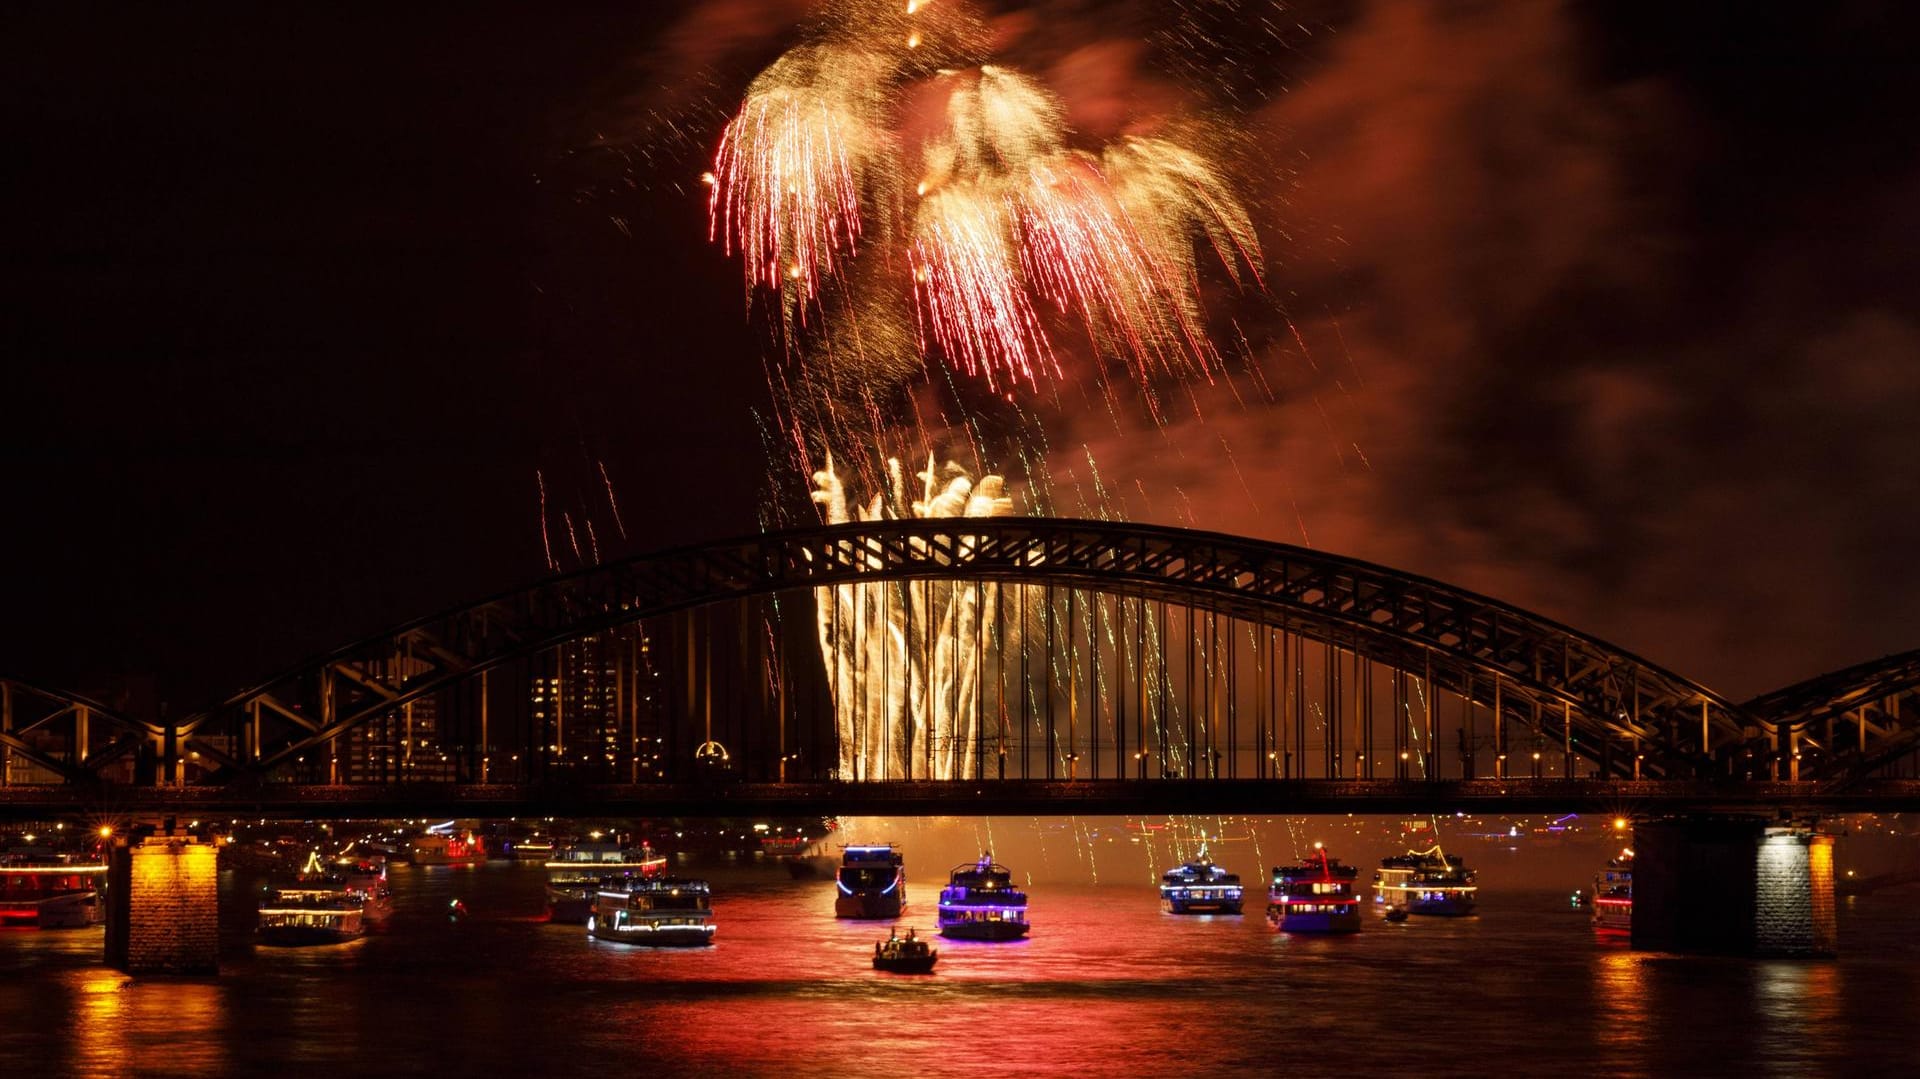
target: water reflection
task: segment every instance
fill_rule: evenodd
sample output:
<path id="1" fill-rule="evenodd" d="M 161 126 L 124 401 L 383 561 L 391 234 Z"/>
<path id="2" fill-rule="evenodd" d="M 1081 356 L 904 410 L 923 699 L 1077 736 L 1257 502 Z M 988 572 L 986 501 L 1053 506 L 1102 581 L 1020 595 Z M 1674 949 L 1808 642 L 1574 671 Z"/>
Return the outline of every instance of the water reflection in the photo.
<path id="1" fill-rule="evenodd" d="M 1754 1032 L 1766 1075 L 1803 1076 L 1815 1062 L 1843 1057 L 1845 1029 L 1837 1020 L 1842 1012 L 1844 976 L 1838 964 L 1829 962 L 1777 960 L 1753 964 L 1754 1014 L 1759 1021 Z"/>
<path id="2" fill-rule="evenodd" d="M 88 1075 L 175 1074 L 216 1074 L 226 1070 L 229 1041 L 225 995 L 221 986 L 213 981 L 167 979 L 135 980 L 115 970 L 97 968 L 68 974 L 70 1020 L 67 1059 L 71 1073 Z"/>
<path id="3" fill-rule="evenodd" d="M 1257 1068 L 1312 1059 L 1316 1071 L 1375 1074 L 1418 1065 L 1421 1079 L 1504 1070 L 1568 1074 L 1808 1074 L 1853 1056 L 1861 1074 L 1904 1068 L 1920 1000 L 1910 977 L 1920 953 L 1901 904 L 1885 903 L 1880 922 L 1850 921 L 1840 961 L 1797 963 L 1650 955 L 1596 945 L 1582 915 L 1565 910 L 1564 894 L 1491 890 L 1475 919 L 1370 920 L 1357 935 L 1331 938 L 1275 934 L 1261 918 L 1181 918 L 1162 914 L 1152 879 L 1100 886 L 1041 883 L 1033 888 L 1033 937 L 1011 946 L 939 941 L 941 965 L 925 979 L 873 972 L 871 950 L 890 924 L 833 919 L 831 882 L 789 880 L 784 872 L 716 871 L 717 942 L 711 949 L 656 951 L 590 941 L 581 927 L 539 923 L 543 872 L 504 864 L 460 872 L 395 871 L 396 911 L 385 928 L 345 947 L 255 948 L 249 920 L 223 925 L 223 973 L 213 980 L 130 979 L 99 966 L 100 932 L 0 934 L 0 1072 L 31 1074 L 464 1074 L 720 1076 L 910 1074 L 1160 1075 Z M 913 881 L 905 924 L 931 935 L 936 882 Z M 449 921 L 444 907 L 457 894 L 472 916 Z M 243 912 L 247 882 L 225 881 Z"/>
<path id="4" fill-rule="evenodd" d="M 1650 1034 L 1649 989 L 1647 971 L 1650 957 L 1632 951 L 1608 947 L 1595 953 L 1594 1035 L 1598 1043 L 1605 1048 L 1636 1051 L 1646 1044 Z"/>

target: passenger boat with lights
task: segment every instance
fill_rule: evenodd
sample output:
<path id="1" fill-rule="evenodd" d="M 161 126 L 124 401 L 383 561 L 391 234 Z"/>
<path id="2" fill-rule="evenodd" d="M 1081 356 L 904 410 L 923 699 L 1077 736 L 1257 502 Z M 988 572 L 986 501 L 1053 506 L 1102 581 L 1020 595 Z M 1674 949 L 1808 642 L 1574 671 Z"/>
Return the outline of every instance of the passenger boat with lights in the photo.
<path id="1" fill-rule="evenodd" d="M 1163 877 L 1160 889 L 1164 910 L 1174 914 L 1241 914 L 1243 902 L 1243 888 L 1239 877 L 1212 862 L 1203 846 L 1196 860 L 1167 871 Z"/>
<path id="2" fill-rule="evenodd" d="M 898 918 L 906 908 L 904 859 L 902 853 L 891 844 L 883 845 L 851 845 L 843 848 L 842 862 L 835 875 L 835 916 L 842 918 L 865 919 Z"/>
<path id="3" fill-rule="evenodd" d="M 629 878 L 654 876 L 664 872 L 667 860 L 645 844 L 636 849 L 613 843 L 580 843 L 562 849 L 544 865 L 548 873 L 546 896 L 549 921 L 566 924 L 585 924 L 592 913 L 597 895 L 601 890 L 616 890 Z"/>
<path id="4" fill-rule="evenodd" d="M 469 832 L 456 835 L 435 833 L 424 834 L 413 839 L 411 850 L 411 859 L 414 865 L 464 865 L 484 863 L 489 859 L 483 841 Z"/>
<path id="5" fill-rule="evenodd" d="M 994 942 L 1016 940 L 1026 936 L 1030 928 L 1027 918 L 1028 897 L 1014 886 L 1010 870 L 992 861 L 991 853 L 984 853 L 978 861 L 955 867 L 951 872 L 949 884 L 940 893 L 938 907 L 939 935 L 954 939 Z"/>
<path id="6" fill-rule="evenodd" d="M 98 924 L 104 917 L 98 891 L 108 869 L 104 862 L 78 856 L 34 853 L 0 856 L 0 927 L 78 928 Z"/>
<path id="7" fill-rule="evenodd" d="M 1610 860 L 1595 879 L 1591 915 L 1592 926 L 1596 933 L 1603 936 L 1622 936 L 1631 934 L 1633 904 L 1632 883 L 1633 850 L 1624 848 L 1621 854 Z"/>
<path id="8" fill-rule="evenodd" d="M 589 935 L 595 939 L 651 947 L 681 947 L 710 945 L 715 928 L 712 919 L 710 886 L 703 880 L 652 876 L 629 878 L 616 887 L 600 889 L 586 924 Z"/>
<path id="9" fill-rule="evenodd" d="M 1463 916 L 1471 914 L 1475 907 L 1475 875 L 1456 854 L 1447 856 L 1437 844 L 1425 850 L 1384 858 L 1373 880 L 1375 904 L 1387 911 L 1397 908 L 1412 914 L 1440 916 Z"/>
<path id="10" fill-rule="evenodd" d="M 907 928 L 905 937 L 901 937 L 896 929 L 886 941 L 876 942 L 873 964 L 874 969 L 895 973 L 912 974 L 930 973 L 938 958 L 938 951 L 924 941 L 917 939 L 914 928 Z"/>
<path id="11" fill-rule="evenodd" d="M 1292 933 L 1351 933 L 1361 929 L 1360 904 L 1355 892 L 1358 867 L 1344 865 L 1328 856 L 1317 843 L 1313 854 L 1301 864 L 1273 868 L 1267 913 L 1269 921 L 1280 931 Z"/>
<path id="12" fill-rule="evenodd" d="M 365 931 L 365 900 L 361 897 L 339 888 L 302 886 L 272 889 L 260 905 L 257 931 L 262 943 L 279 946 L 306 946 L 344 943 L 362 936 Z"/>
<path id="13" fill-rule="evenodd" d="M 361 901 L 364 922 L 382 922 L 391 912 L 391 890 L 389 886 L 384 857 L 376 856 L 357 857 L 344 853 L 323 864 L 319 852 L 314 850 L 298 875 L 300 888 L 321 891 L 340 891 Z"/>

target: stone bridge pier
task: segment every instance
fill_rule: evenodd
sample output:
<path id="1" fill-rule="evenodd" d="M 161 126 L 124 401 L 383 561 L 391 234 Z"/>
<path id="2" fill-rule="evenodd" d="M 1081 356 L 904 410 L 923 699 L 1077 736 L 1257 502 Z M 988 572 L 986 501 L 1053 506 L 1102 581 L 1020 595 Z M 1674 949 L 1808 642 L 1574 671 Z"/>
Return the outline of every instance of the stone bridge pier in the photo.
<path id="1" fill-rule="evenodd" d="M 155 835 L 138 842 L 120 841 L 110 850 L 108 866 L 105 955 L 107 964 L 130 974 L 167 974 L 200 975 L 217 973 L 218 921 L 216 847 L 182 835 Z"/>
<path id="2" fill-rule="evenodd" d="M 1635 821 L 1631 944 L 1635 950 L 1772 957 L 1831 958 L 1837 954 L 1832 837 L 1807 824 L 1738 817 L 1712 816 Z"/>

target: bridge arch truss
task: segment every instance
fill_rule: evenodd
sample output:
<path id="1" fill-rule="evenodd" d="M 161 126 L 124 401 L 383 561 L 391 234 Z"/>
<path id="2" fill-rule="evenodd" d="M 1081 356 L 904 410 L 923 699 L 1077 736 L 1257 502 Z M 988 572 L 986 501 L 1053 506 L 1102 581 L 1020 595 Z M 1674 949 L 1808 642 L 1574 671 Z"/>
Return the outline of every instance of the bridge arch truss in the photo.
<path id="1" fill-rule="evenodd" d="M 847 713 L 912 728 L 913 700 L 935 714 L 937 691 L 972 719 L 966 735 L 910 730 L 896 757 L 868 779 L 1314 779 L 1560 777 L 1715 780 L 1768 775 L 1780 758 L 1774 721 L 1632 654 L 1542 617 L 1444 583 L 1313 550 L 1210 533 L 1104 522 L 1016 518 L 872 522 L 769 534 L 666 551 L 555 578 L 359 641 L 147 737 L 166 741 L 162 783 L 674 782 L 720 770 L 744 780 L 850 779 Z M 895 635 L 926 634 L 928 653 L 976 649 L 975 674 L 941 689 L 925 672 L 885 671 L 886 654 L 847 647 L 839 616 L 877 598 L 908 612 Z M 938 625 L 931 611 L 971 591 L 973 630 Z"/>

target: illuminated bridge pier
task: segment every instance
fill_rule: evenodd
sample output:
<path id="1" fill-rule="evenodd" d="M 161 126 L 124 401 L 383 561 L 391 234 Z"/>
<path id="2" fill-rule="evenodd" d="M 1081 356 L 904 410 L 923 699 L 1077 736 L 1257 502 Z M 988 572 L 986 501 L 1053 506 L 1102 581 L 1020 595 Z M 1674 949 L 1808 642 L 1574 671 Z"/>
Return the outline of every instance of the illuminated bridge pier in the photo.
<path id="1" fill-rule="evenodd" d="M 1689 817 L 1635 823 L 1632 946 L 1638 950 L 1827 959 L 1838 953 L 1832 839 L 1809 826 L 1737 817 Z"/>
<path id="2" fill-rule="evenodd" d="M 160 834 L 132 844 L 122 840 L 109 850 L 105 957 L 109 965 L 131 974 L 203 975 L 217 973 L 218 927 L 216 848 L 185 837 Z"/>

